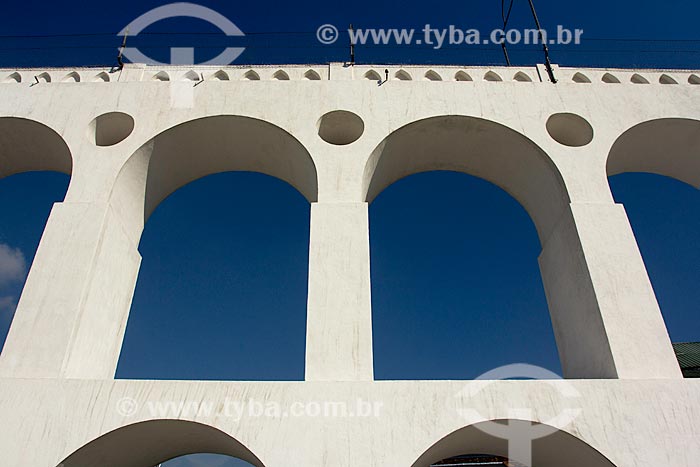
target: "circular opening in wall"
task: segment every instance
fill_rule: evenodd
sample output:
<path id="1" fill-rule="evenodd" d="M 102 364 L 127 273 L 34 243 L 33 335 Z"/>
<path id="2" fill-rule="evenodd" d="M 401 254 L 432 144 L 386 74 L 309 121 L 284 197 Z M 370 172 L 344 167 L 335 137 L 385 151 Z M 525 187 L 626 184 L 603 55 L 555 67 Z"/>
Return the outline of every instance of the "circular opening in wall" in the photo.
<path id="1" fill-rule="evenodd" d="M 587 120 L 575 114 L 569 113 L 560 113 L 550 116 L 546 124 L 547 131 L 553 139 L 563 145 L 574 147 L 579 147 L 587 145 L 593 140 L 594 132 L 592 127 Z"/>
<path id="2" fill-rule="evenodd" d="M 364 122 L 359 116 L 351 112 L 339 110 L 327 113 L 321 117 L 318 123 L 318 135 L 325 141 L 331 144 L 338 145 L 346 145 L 354 142 L 360 138 L 364 132 Z"/>
<path id="3" fill-rule="evenodd" d="M 134 120 L 130 115 L 119 112 L 111 112 L 99 116 L 92 121 L 88 129 L 88 136 L 92 142 L 98 146 L 104 147 L 116 145 L 130 136 L 134 128 Z"/>

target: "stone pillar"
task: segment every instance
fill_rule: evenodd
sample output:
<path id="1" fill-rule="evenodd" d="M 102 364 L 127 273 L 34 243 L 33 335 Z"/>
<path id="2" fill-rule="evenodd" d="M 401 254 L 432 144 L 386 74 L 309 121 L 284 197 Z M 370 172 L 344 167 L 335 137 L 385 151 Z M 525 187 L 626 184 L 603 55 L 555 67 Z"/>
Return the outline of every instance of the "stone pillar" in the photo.
<path id="1" fill-rule="evenodd" d="M 118 218 L 106 204 L 65 202 L 54 204 L 25 285 L 0 361 L 0 377 L 37 378 L 69 378 L 110 379 L 114 376 L 141 258 L 136 247 L 126 234 Z"/>
<path id="2" fill-rule="evenodd" d="M 312 203 L 311 218 L 306 354 L 306 381 L 352 381 L 373 379 L 369 244 L 368 203 Z"/>
<path id="3" fill-rule="evenodd" d="M 564 212 L 544 245 L 539 261 L 564 374 L 568 378 L 609 378 L 632 379 L 682 378 L 659 307 L 623 206 L 616 204 L 592 204 L 574 203 Z"/>

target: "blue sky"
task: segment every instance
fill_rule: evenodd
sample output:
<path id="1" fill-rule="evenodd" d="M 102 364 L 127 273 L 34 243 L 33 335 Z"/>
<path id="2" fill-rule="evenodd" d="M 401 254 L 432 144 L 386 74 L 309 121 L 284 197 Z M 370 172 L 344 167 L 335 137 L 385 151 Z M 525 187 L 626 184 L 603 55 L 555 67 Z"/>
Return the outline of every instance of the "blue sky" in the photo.
<path id="1" fill-rule="evenodd" d="M 118 378 L 303 380 L 309 208 L 303 197 L 286 183 L 260 174 L 226 173 L 199 180 L 174 193 L 152 214 L 139 245 L 143 260 L 117 374 Z M 561 371 L 537 263 L 540 246 L 532 223 L 520 205 L 494 185 L 460 173 L 426 173 L 399 181 L 380 195 L 370 208 L 375 366 L 377 379 L 469 379 L 500 365 L 523 361 Z M 320 24 L 386 27 L 459 26 L 487 31 L 500 25 L 500 2 L 207 2 L 202 2 L 232 19 L 245 33 L 286 31 L 305 34 L 250 34 L 243 41 L 248 48 L 238 63 L 321 62 L 346 59 L 345 47 L 327 48 L 316 43 L 313 33 Z M 697 304 L 700 300 L 700 249 L 696 240 L 700 225 L 700 194 L 692 187 L 657 175 L 625 174 L 610 179 L 615 199 L 626 207 L 673 341 L 700 340 Z M 683 1 L 560 2 L 536 0 L 543 25 L 583 28 L 588 41 L 578 48 L 552 49 L 553 62 L 569 65 L 616 66 L 698 67 L 697 20 L 700 4 Z M 160 2 L 127 0 L 109 7 L 103 3 L 49 2 L 35 9 L 14 1 L 6 4 L 0 22 L 0 66 L 113 64 L 119 29 Z M 62 200 L 69 178 L 61 174 L 35 173 L 0 179 L 0 343 L 4 341 L 15 304 L 53 202 Z M 500 49 L 461 49 L 433 51 L 426 48 L 357 48 L 359 62 L 502 63 Z M 224 44 L 221 37 L 144 35 L 138 43 L 167 58 L 167 45 L 208 46 Z M 149 32 L 213 32 L 195 20 L 173 20 L 154 26 Z M 530 27 L 530 17 L 525 0 L 516 0 L 511 27 Z M 538 48 L 512 51 L 515 63 L 542 61 Z M 174 461 L 167 466 L 208 465 L 234 466 L 211 458 Z M 89 37 L 12 38 L 7 35 L 73 34 L 77 32 L 105 34 Z M 204 48 L 200 60 L 220 51 Z M 615 42 L 593 39 L 636 39 Z"/>

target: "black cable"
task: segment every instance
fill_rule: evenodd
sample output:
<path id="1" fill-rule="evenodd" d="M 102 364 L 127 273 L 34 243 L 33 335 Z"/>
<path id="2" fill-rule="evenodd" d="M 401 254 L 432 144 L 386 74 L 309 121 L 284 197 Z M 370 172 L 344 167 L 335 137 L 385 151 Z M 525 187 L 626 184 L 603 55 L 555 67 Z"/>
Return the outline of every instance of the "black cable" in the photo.
<path id="1" fill-rule="evenodd" d="M 510 0 L 510 4 L 506 15 L 505 8 L 505 0 L 501 0 L 503 27 L 503 35 L 501 43 L 502 50 L 504 55 L 507 66 L 511 66 L 511 62 L 508 54 L 507 49 L 505 37 L 507 25 L 513 9 L 514 0 Z"/>

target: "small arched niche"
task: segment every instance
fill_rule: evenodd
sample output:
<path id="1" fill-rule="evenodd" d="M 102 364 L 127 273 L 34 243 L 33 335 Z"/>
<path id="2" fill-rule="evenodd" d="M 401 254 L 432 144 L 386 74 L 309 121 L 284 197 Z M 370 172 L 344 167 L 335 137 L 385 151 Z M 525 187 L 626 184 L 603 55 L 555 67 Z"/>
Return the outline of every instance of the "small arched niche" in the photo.
<path id="1" fill-rule="evenodd" d="M 412 79 L 410 74 L 404 70 L 400 70 L 395 73 L 395 79 L 402 81 L 411 81 Z"/>
<path id="2" fill-rule="evenodd" d="M 455 75 L 455 81 L 468 82 L 469 82 L 473 81 L 472 77 L 467 73 L 464 71 L 458 71 Z"/>
<path id="3" fill-rule="evenodd" d="M 523 72 L 519 72 L 517 73 L 516 73 L 513 79 L 514 81 L 519 82 L 532 82 L 532 79 L 528 75 Z"/>
<path id="4" fill-rule="evenodd" d="M 609 84 L 620 84 L 620 80 L 614 75 L 610 73 L 605 73 L 602 78 L 602 82 Z"/>
<path id="5" fill-rule="evenodd" d="M 436 72 L 433 70 L 428 70 L 425 74 L 425 79 L 429 81 L 442 81 L 442 77 Z"/>
<path id="6" fill-rule="evenodd" d="M 160 71 L 153 76 L 152 80 L 155 81 L 165 82 L 170 81 L 170 77 L 168 73 L 164 71 Z"/>
<path id="7" fill-rule="evenodd" d="M 591 83 L 591 81 L 589 77 L 584 74 L 580 72 L 578 72 L 573 76 L 572 81 L 576 83 Z"/>
<path id="8" fill-rule="evenodd" d="M 309 70 L 305 72 L 304 77 L 307 80 L 321 80 L 321 76 L 314 70 Z"/>
<path id="9" fill-rule="evenodd" d="M 182 81 L 187 81 L 196 82 L 201 80 L 201 79 L 200 75 L 193 70 L 189 70 L 182 78 Z"/>
<path id="10" fill-rule="evenodd" d="M 700 76 L 699 76 L 695 74 L 691 74 L 688 79 L 688 83 L 691 84 L 696 85 L 700 85 Z"/>
<path id="11" fill-rule="evenodd" d="M 126 139 L 133 131 L 135 123 L 133 117 L 125 113 L 119 112 L 109 112 L 101 115 L 95 118 L 90 124 L 88 128 L 88 138 L 96 145 L 100 147 L 106 147 L 115 145 Z"/>
<path id="12" fill-rule="evenodd" d="M 678 81 L 669 75 L 667 74 L 662 74 L 660 78 L 659 77 L 659 82 L 660 84 L 669 85 L 673 85 L 678 84 Z"/>
<path id="13" fill-rule="evenodd" d="M 44 72 L 35 77 L 36 82 L 39 83 L 51 83 L 52 80 L 50 75 L 48 73 Z"/>
<path id="14" fill-rule="evenodd" d="M 3 83 L 10 83 L 14 84 L 23 82 L 22 81 L 22 77 L 18 72 L 14 72 L 8 76 L 3 80 Z"/>
<path id="15" fill-rule="evenodd" d="M 105 72 L 101 72 L 94 77 L 92 81 L 95 82 L 110 82 L 110 78 L 108 74 Z"/>
<path id="16" fill-rule="evenodd" d="M 364 78 L 371 81 L 381 81 L 382 79 L 380 75 L 374 70 L 369 70 L 364 74 Z"/>
<path id="17" fill-rule="evenodd" d="M 242 79 L 244 80 L 253 81 L 259 81 L 260 77 L 258 73 L 253 70 L 249 70 L 244 74 Z"/>
<path id="18" fill-rule="evenodd" d="M 503 81 L 501 76 L 496 73 L 492 71 L 488 71 L 484 76 L 484 80 L 490 82 L 499 82 Z"/>
<path id="19" fill-rule="evenodd" d="M 216 81 L 229 81 L 230 79 L 229 74 L 222 70 L 218 70 L 217 72 L 212 75 L 211 80 Z"/>
<path id="20" fill-rule="evenodd" d="M 81 81 L 80 75 L 76 72 L 72 72 L 68 74 L 62 79 L 62 82 L 67 83 L 77 83 Z"/>
<path id="21" fill-rule="evenodd" d="M 639 74 L 635 73 L 636 74 L 633 74 L 630 81 L 634 84 L 650 84 L 648 80 L 643 76 Z"/>
<path id="22" fill-rule="evenodd" d="M 290 80 L 290 78 L 288 74 L 283 70 L 277 70 L 273 75 L 273 80 L 278 80 L 285 81 Z"/>
<path id="23" fill-rule="evenodd" d="M 334 145 L 345 145 L 353 143 L 361 137 L 364 132 L 364 121 L 356 114 L 348 111 L 340 110 L 325 113 L 318 122 L 318 135 L 325 141 Z"/>

